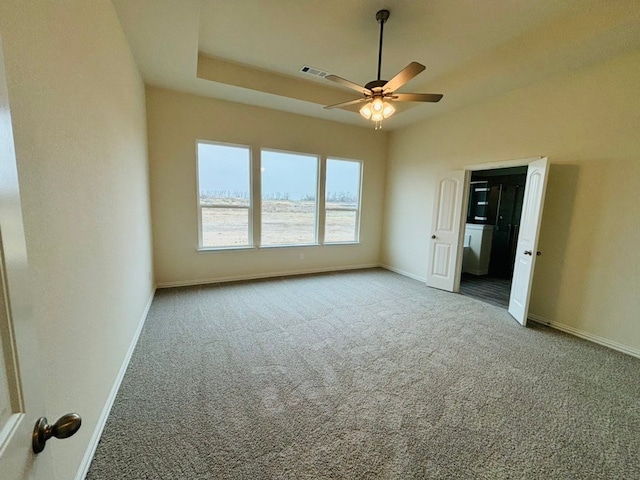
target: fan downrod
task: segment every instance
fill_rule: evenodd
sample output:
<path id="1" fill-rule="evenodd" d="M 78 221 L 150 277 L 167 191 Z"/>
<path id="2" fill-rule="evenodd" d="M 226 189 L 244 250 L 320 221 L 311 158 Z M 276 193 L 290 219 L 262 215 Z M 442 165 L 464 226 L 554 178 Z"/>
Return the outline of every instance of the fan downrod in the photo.
<path id="1" fill-rule="evenodd" d="M 385 22 L 387 21 L 390 15 L 389 10 L 383 10 L 379 10 L 376 14 L 376 19 L 380 25 L 379 51 L 378 55 L 378 59 L 377 80 L 380 81 L 381 79 L 381 69 L 382 57 L 383 35 L 383 31 Z"/>

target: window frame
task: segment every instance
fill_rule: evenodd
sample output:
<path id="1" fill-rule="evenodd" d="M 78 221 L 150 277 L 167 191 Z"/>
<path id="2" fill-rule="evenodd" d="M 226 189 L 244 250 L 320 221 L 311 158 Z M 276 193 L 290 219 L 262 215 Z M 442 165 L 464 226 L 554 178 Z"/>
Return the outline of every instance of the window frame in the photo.
<path id="1" fill-rule="evenodd" d="M 361 245 L 362 200 L 363 196 L 364 174 L 364 160 L 289 150 L 225 142 L 195 138 L 195 198 L 197 210 L 197 221 L 198 235 L 196 252 L 201 253 L 224 251 L 310 247 L 319 246 Z M 313 243 L 297 243 L 262 245 L 262 197 L 263 193 L 262 182 L 262 167 L 263 163 L 262 152 L 269 152 L 311 157 L 316 159 L 316 195 L 314 237 Z M 238 148 L 246 150 L 249 155 L 249 206 L 210 205 L 204 208 L 237 209 L 247 209 L 247 223 L 248 243 L 239 245 L 217 246 L 203 246 L 203 207 L 200 203 L 200 174 L 198 148 L 199 144 Z M 329 161 L 356 162 L 359 166 L 357 207 L 345 208 L 326 207 L 326 196 L 327 166 Z M 347 241 L 326 241 L 327 212 L 333 211 L 355 211 L 355 239 Z"/>
<path id="2" fill-rule="evenodd" d="M 323 203 L 323 212 L 324 216 L 323 221 L 323 245 L 347 245 L 360 244 L 361 215 L 362 205 L 362 195 L 364 163 L 362 160 L 342 158 L 340 157 L 329 156 L 325 158 L 324 165 L 325 165 L 323 179 L 324 196 Z M 326 197 L 327 169 L 329 160 L 347 162 L 351 162 L 359 164 L 358 192 L 355 208 L 328 208 L 326 205 Z M 326 241 L 327 211 L 356 211 L 355 232 L 355 239 L 348 241 Z"/>
<path id="3" fill-rule="evenodd" d="M 253 236 L 254 222 L 254 172 L 253 147 L 249 145 L 237 144 L 200 139 L 196 139 L 195 144 L 196 192 L 197 218 L 198 228 L 198 242 L 197 251 L 200 252 L 234 250 L 255 249 Z M 203 208 L 200 201 L 200 175 L 199 154 L 198 149 L 200 144 L 214 145 L 217 146 L 239 148 L 247 150 L 249 155 L 248 161 L 249 179 L 248 189 L 249 193 L 249 207 L 242 206 L 216 205 L 207 206 L 206 208 L 247 209 L 248 244 L 216 246 L 204 246 L 202 218 Z"/>
<path id="4" fill-rule="evenodd" d="M 320 218 L 321 213 L 320 204 L 321 186 L 324 180 L 322 167 L 323 161 L 323 157 L 318 154 L 278 149 L 263 147 L 259 147 L 259 170 L 260 174 L 259 185 L 260 207 L 259 224 L 260 234 L 258 248 L 270 249 L 275 248 L 320 246 L 319 238 Z M 316 190 L 314 236 L 312 243 L 301 243 L 271 244 L 265 245 L 262 243 L 263 227 L 263 209 L 264 205 L 262 176 L 263 160 L 263 152 L 277 153 L 301 156 L 312 157 L 316 159 Z"/>

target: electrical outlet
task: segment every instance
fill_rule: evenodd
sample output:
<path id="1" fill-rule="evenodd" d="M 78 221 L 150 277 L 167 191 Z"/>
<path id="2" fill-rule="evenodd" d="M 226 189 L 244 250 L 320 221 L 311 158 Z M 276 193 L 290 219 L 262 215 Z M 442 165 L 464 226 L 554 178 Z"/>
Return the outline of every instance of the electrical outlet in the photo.
<path id="1" fill-rule="evenodd" d="M 300 261 L 301 260 L 304 260 L 304 255 L 302 252 L 299 256 Z"/>

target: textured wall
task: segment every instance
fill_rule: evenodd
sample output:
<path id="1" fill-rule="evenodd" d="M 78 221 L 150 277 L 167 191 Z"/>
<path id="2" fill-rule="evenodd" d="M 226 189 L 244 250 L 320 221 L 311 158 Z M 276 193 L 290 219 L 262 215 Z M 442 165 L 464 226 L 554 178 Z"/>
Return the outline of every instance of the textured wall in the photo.
<path id="1" fill-rule="evenodd" d="M 551 163 L 539 248 L 544 253 L 537 261 L 530 312 L 554 322 L 640 351 L 640 297 L 635 290 L 640 283 L 640 250 L 634 247 L 640 242 L 640 223 L 636 212 L 640 201 L 640 108 L 640 52 L 626 54 L 604 63 L 529 86 L 392 134 L 387 174 L 387 197 L 382 262 L 419 277 L 426 277 L 428 240 L 430 234 L 434 183 L 437 172 L 464 168 L 468 165 L 547 155 Z"/>
<path id="2" fill-rule="evenodd" d="M 57 478 L 73 479 L 152 291 L 152 268 L 144 87 L 110 1 L 105 0 L 77 1 L 36 0 L 27 2 L 1 2 L 0 25 L 3 38 L 28 255 L 32 279 L 32 301 L 42 358 L 43 393 L 48 411 L 40 413 L 53 420 L 72 410 L 83 416 L 83 427 L 74 438 L 55 445 Z"/>

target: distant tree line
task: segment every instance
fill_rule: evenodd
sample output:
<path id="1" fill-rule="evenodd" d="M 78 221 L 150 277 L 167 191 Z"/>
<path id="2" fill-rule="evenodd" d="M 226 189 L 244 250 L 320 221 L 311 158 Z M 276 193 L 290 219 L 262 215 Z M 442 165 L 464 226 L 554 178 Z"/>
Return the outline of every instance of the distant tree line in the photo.
<path id="1" fill-rule="evenodd" d="M 247 200 L 249 199 L 249 193 L 245 191 L 216 190 L 214 191 L 209 190 L 200 192 L 200 197 L 206 199 L 227 198 L 231 198 Z"/>
<path id="2" fill-rule="evenodd" d="M 249 199 L 249 193 L 245 191 L 217 190 L 200 191 L 201 198 L 206 199 L 210 199 L 229 198 L 247 200 Z M 357 202 L 357 196 L 352 192 L 328 192 L 326 198 L 326 202 L 339 203 L 348 203 L 353 204 Z M 289 192 L 272 192 L 263 194 L 263 200 L 282 201 L 290 201 L 294 200 Z M 302 201 L 316 201 L 316 193 L 302 195 L 299 200 Z"/>
<path id="3" fill-rule="evenodd" d="M 328 192 L 326 198 L 326 202 L 339 203 L 356 203 L 357 199 L 356 195 L 352 192 Z"/>
<path id="4" fill-rule="evenodd" d="M 269 193 L 263 193 L 262 197 L 264 200 L 281 201 L 290 201 L 292 200 L 291 195 L 289 192 L 271 192 Z"/>

